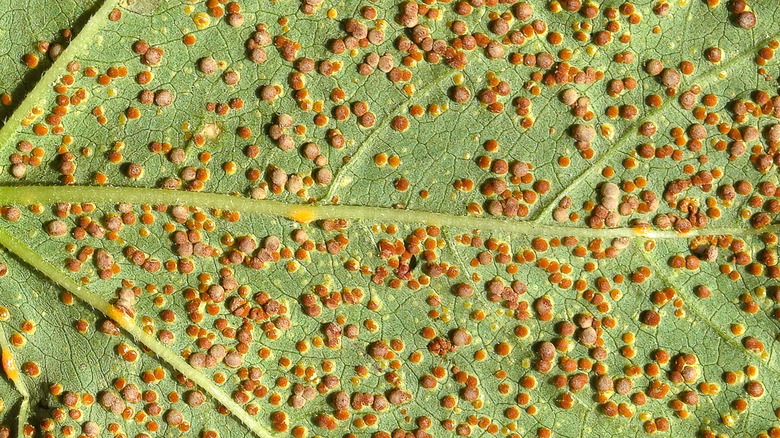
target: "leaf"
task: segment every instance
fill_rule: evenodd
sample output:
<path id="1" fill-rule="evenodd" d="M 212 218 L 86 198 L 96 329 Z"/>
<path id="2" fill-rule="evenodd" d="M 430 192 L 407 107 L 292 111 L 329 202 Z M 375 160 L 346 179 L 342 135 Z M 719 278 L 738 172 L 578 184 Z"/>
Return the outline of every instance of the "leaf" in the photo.
<path id="1" fill-rule="evenodd" d="M 0 335 L 5 379 L 0 381 L 0 435 L 159 436 L 540 436 L 773 436 L 777 434 L 778 357 L 777 164 L 779 99 L 776 93 L 777 6 L 770 2 L 641 1 L 634 4 L 562 2 L 360 3 L 106 0 L 0 129 L 0 150 L 8 159 L 0 178 L 0 261 Z"/>
<path id="2" fill-rule="evenodd" d="M 6 1 L 0 8 L 0 58 L 3 64 L 0 80 L 0 96 L 2 100 L 0 107 L 0 118 L 4 121 L 32 87 L 51 63 L 78 32 L 94 11 L 97 2 L 93 0 L 66 0 L 51 3 L 45 7 L 43 3 L 28 5 Z"/>

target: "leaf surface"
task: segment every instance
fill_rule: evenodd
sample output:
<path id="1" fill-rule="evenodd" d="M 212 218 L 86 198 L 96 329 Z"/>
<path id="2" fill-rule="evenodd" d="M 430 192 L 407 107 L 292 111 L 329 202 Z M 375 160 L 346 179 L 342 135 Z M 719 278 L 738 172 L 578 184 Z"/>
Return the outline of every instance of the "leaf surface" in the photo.
<path id="1" fill-rule="evenodd" d="M 0 388 L 0 437 L 19 436 L 349 436 L 634 436 L 658 433 L 674 436 L 772 436 L 777 433 L 778 355 L 777 176 L 780 100 L 776 93 L 777 6 L 770 2 L 733 3 L 696 1 L 583 4 L 572 2 L 321 2 L 105 0 L 0 129 L 0 206 L 0 262 L 0 332 L 4 373 Z"/>
<path id="2" fill-rule="evenodd" d="M 0 6 L 0 58 L 3 62 L 2 77 L 0 77 L 0 95 L 2 99 L 0 107 L 0 120 L 5 120 L 51 64 L 75 36 L 94 11 L 98 2 L 93 0 L 66 0 L 46 4 L 40 1 L 30 5 L 9 1 Z"/>

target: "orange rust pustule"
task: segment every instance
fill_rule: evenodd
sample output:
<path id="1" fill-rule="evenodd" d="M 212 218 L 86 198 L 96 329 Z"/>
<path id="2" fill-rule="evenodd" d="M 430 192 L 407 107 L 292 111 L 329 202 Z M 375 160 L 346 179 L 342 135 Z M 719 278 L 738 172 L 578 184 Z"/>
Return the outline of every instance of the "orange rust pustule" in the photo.
<path id="1" fill-rule="evenodd" d="M 5 373 L 10 380 L 14 382 L 17 382 L 19 378 L 19 372 L 13 357 L 10 350 L 6 348 L 3 348 L 1 357 L 2 367 Z"/>
<path id="2" fill-rule="evenodd" d="M 302 206 L 291 211 L 288 216 L 291 219 L 299 223 L 304 224 L 310 223 L 316 219 L 316 214 L 314 210 L 310 207 L 306 207 Z"/>

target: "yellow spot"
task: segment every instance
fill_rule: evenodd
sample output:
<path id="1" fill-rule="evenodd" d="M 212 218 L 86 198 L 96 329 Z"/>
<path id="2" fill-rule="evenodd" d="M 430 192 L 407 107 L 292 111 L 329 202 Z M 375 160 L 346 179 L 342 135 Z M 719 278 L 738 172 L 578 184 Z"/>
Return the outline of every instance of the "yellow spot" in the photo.
<path id="1" fill-rule="evenodd" d="M 297 222 L 302 224 L 306 224 L 311 222 L 316 219 L 316 215 L 313 208 L 306 206 L 301 206 L 292 210 L 288 216 L 291 219 Z"/>
<path id="2" fill-rule="evenodd" d="M 190 5 L 186 5 L 188 6 L 185 6 L 184 10 L 186 14 L 191 14 L 193 12 L 194 8 L 194 7 Z"/>
<path id="3" fill-rule="evenodd" d="M 333 9 L 328 10 L 327 14 L 328 18 L 335 19 L 338 17 L 338 14 L 336 10 L 332 8 Z"/>
<path id="4" fill-rule="evenodd" d="M 602 136 L 603 136 L 608 139 L 611 139 L 614 135 L 615 131 L 613 126 L 609 124 L 605 124 L 601 126 L 601 130 Z"/>
<path id="5" fill-rule="evenodd" d="M 4 371 L 10 380 L 16 383 L 19 379 L 18 368 L 17 368 L 10 350 L 4 348 L 2 351 L 2 366 Z"/>
<path id="6" fill-rule="evenodd" d="M 203 29 L 207 27 L 210 23 L 210 20 L 209 15 L 203 12 L 199 12 L 201 13 L 198 13 L 193 16 L 193 20 L 195 24 L 198 29 Z"/>
<path id="7" fill-rule="evenodd" d="M 639 236 L 645 236 L 649 235 L 650 228 L 648 224 L 640 224 L 633 227 L 633 229 L 634 233 Z"/>
<path id="8" fill-rule="evenodd" d="M 591 45 L 586 48 L 586 50 L 587 54 L 591 56 L 595 55 L 598 50 L 599 49 L 595 46 Z"/>
<path id="9" fill-rule="evenodd" d="M 453 83 L 456 85 L 460 85 L 464 82 L 464 78 L 463 74 L 459 73 L 458 73 L 453 76 Z"/>
<path id="10" fill-rule="evenodd" d="M 220 135 L 221 131 L 221 127 L 215 123 L 208 123 L 204 125 L 200 132 L 201 135 L 206 138 L 212 140 L 216 139 Z"/>
<path id="11" fill-rule="evenodd" d="M 126 328 L 134 325 L 133 318 L 128 315 L 117 307 L 110 306 L 107 313 L 107 316 L 118 323 L 121 327 Z"/>

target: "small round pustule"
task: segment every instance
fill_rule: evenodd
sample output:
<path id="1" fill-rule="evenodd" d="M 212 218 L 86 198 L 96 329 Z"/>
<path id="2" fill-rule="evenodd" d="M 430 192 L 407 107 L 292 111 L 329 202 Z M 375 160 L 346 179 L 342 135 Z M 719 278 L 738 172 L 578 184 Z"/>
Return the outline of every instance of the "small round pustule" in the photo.
<path id="1" fill-rule="evenodd" d="M 225 356 L 223 360 L 226 365 L 231 368 L 236 368 L 240 367 L 243 362 L 243 356 L 236 351 L 232 351 Z"/>
<path id="2" fill-rule="evenodd" d="M 643 312 L 641 318 L 642 322 L 647 325 L 655 327 L 659 324 L 661 319 L 660 315 L 656 312 L 652 310 L 648 310 Z"/>
<path id="3" fill-rule="evenodd" d="M 155 47 L 151 47 L 142 55 L 142 59 L 143 63 L 147 65 L 154 66 L 158 65 L 161 61 L 163 54 L 163 50 L 159 48 Z"/>
<path id="4" fill-rule="evenodd" d="M 462 328 L 458 328 L 452 332 L 451 337 L 452 344 L 457 347 L 458 347 L 470 344 L 472 340 L 471 336 L 467 330 Z"/>
<path id="5" fill-rule="evenodd" d="M 613 379 L 605 374 L 598 377 L 596 381 L 596 390 L 599 392 L 606 392 L 611 391 L 614 387 Z"/>
<path id="6" fill-rule="evenodd" d="M 780 124 L 775 124 L 771 126 L 766 130 L 766 139 L 770 145 L 777 145 L 780 141 Z"/>
<path id="7" fill-rule="evenodd" d="M 628 394 L 632 390 L 633 384 L 631 380 L 627 378 L 620 378 L 615 381 L 615 391 L 619 394 L 624 395 Z"/>
<path id="8" fill-rule="evenodd" d="M 744 29 L 749 29 L 755 26 L 757 21 L 754 13 L 750 11 L 745 11 L 738 14 L 737 18 L 737 22 L 738 26 Z"/>
<path id="9" fill-rule="evenodd" d="M 165 419 L 166 423 L 172 426 L 178 426 L 182 424 L 184 420 L 183 414 L 176 409 L 170 409 L 165 415 Z"/>
<path id="10" fill-rule="evenodd" d="M 672 68 L 667 68 L 662 71 L 661 76 L 661 82 L 666 86 L 670 88 L 675 88 L 680 82 L 681 78 L 680 74 L 676 69 Z"/>
<path id="11" fill-rule="evenodd" d="M 572 137 L 579 141 L 588 143 L 592 141 L 596 134 L 595 130 L 592 126 L 577 124 L 573 124 L 570 131 Z"/>
<path id="12" fill-rule="evenodd" d="M 452 100 L 457 103 L 463 103 L 469 100 L 471 94 L 469 90 L 465 86 L 460 85 L 452 87 L 450 94 Z"/>
<path id="13" fill-rule="evenodd" d="M 722 51 L 720 48 L 716 47 L 712 47 L 710 48 L 709 48 L 705 51 L 705 55 L 708 61 L 712 63 L 717 63 L 721 61 L 722 57 Z"/>
<path id="14" fill-rule="evenodd" d="M 154 102 L 157 106 L 164 107 L 171 105 L 173 98 L 173 94 L 168 90 L 159 90 L 154 96 Z"/>
<path id="15" fill-rule="evenodd" d="M 186 393 L 186 403 L 192 407 L 196 407 L 202 405 L 205 401 L 205 395 L 198 390 L 194 390 Z"/>
<path id="16" fill-rule="evenodd" d="M 550 341 L 545 341 L 539 345 L 538 350 L 539 355 L 542 360 L 547 361 L 551 361 L 555 356 L 556 351 L 554 346 Z"/>
<path id="17" fill-rule="evenodd" d="M 335 409 L 339 410 L 343 410 L 348 408 L 350 404 L 350 398 L 349 394 L 343 391 L 340 391 L 333 394 L 331 401 Z"/>
<path id="18" fill-rule="evenodd" d="M 608 182 L 601 185 L 601 195 L 606 198 L 617 198 L 620 194 L 620 190 L 617 184 L 610 182 Z"/>
<path id="19" fill-rule="evenodd" d="M 392 404 L 397 405 L 401 405 L 406 403 L 411 400 L 411 396 L 407 393 L 400 389 L 396 388 L 392 390 L 388 395 L 388 399 Z"/>
<path id="20" fill-rule="evenodd" d="M 686 404 L 691 405 L 697 405 L 699 401 L 699 396 L 697 392 L 692 390 L 688 390 L 683 392 L 680 397 L 681 401 Z"/>
<path id="21" fill-rule="evenodd" d="M 96 422 L 92 421 L 86 421 L 82 426 L 82 432 L 86 437 L 91 438 L 97 438 L 100 432 L 100 427 Z"/>
<path id="22" fill-rule="evenodd" d="M 663 64 L 658 60 L 652 59 L 647 62 L 645 68 L 647 73 L 653 76 L 660 74 L 663 70 Z"/>
<path id="23" fill-rule="evenodd" d="M 462 298 L 470 297 L 473 293 L 473 287 L 467 284 L 462 283 L 455 286 L 454 291 L 456 295 Z"/>
<path id="24" fill-rule="evenodd" d="M 586 346 L 594 346 L 598 338 L 596 330 L 592 327 L 588 327 L 583 329 L 580 335 L 579 339 L 582 344 Z"/>
<path id="25" fill-rule="evenodd" d="M 504 48 L 502 44 L 496 41 L 492 41 L 487 45 L 486 50 L 486 55 L 491 59 L 498 59 L 504 57 Z"/>
<path id="26" fill-rule="evenodd" d="M 57 237 L 62 236 L 67 233 L 68 227 L 65 223 L 59 220 L 53 220 L 47 224 L 46 229 L 47 233 L 52 236 Z"/>
<path id="27" fill-rule="evenodd" d="M 210 75 L 216 72 L 218 67 L 217 61 L 213 58 L 209 57 L 204 57 L 199 60 L 198 65 L 200 71 L 205 74 Z"/>
<path id="28" fill-rule="evenodd" d="M 750 381 L 746 386 L 746 390 L 751 397 L 757 398 L 764 394 L 764 385 L 757 381 Z"/>
<path id="29" fill-rule="evenodd" d="M 324 167 L 317 170 L 315 174 L 315 181 L 320 185 L 326 185 L 330 184 L 333 178 L 332 171 Z"/>
<path id="30" fill-rule="evenodd" d="M 240 78 L 240 77 L 239 73 L 233 70 L 228 70 L 223 74 L 222 78 L 225 83 L 225 84 L 230 85 L 230 86 L 235 85 L 239 82 Z"/>

